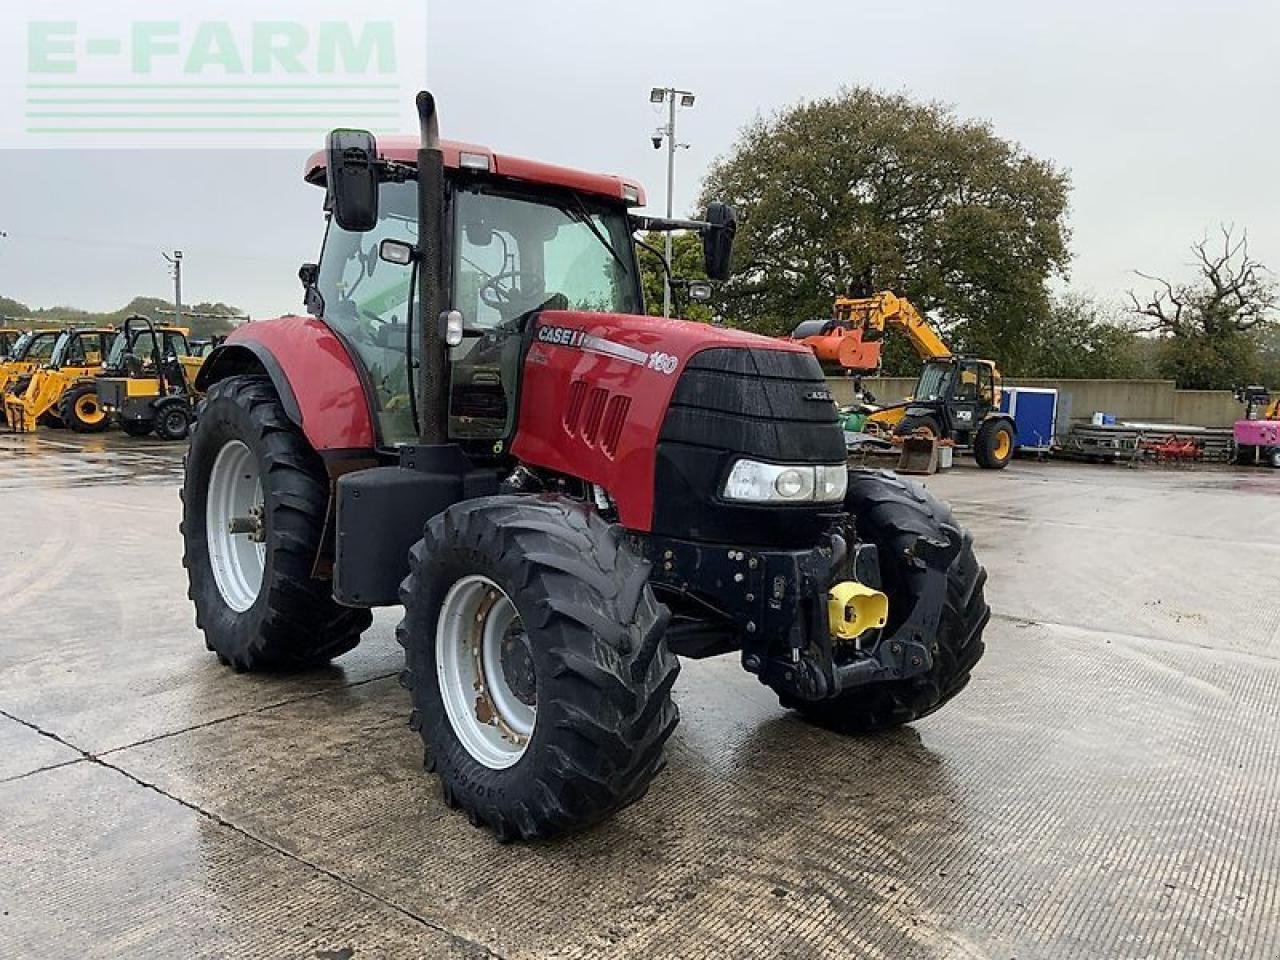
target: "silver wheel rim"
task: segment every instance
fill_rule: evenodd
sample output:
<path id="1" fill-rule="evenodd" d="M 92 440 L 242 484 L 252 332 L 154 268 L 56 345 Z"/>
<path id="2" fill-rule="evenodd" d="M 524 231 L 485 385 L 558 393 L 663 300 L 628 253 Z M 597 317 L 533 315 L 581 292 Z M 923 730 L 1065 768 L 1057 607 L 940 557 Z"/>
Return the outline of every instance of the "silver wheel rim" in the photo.
<path id="1" fill-rule="evenodd" d="M 481 575 L 469 575 L 455 582 L 446 595 L 437 624 L 435 649 L 437 678 L 448 721 L 461 744 L 476 761 L 493 770 L 512 767 L 525 753 L 536 722 L 536 682 L 527 640 L 519 614 L 507 594 L 490 579 Z"/>
<path id="2" fill-rule="evenodd" d="M 223 446 L 216 457 L 210 477 L 206 509 L 206 527 L 209 556 L 215 582 L 225 603 L 236 612 L 244 612 L 254 605 L 260 591 L 265 567 L 266 549 L 263 534 L 264 526 L 263 493 L 256 459 L 249 447 L 239 440 L 231 440 Z"/>

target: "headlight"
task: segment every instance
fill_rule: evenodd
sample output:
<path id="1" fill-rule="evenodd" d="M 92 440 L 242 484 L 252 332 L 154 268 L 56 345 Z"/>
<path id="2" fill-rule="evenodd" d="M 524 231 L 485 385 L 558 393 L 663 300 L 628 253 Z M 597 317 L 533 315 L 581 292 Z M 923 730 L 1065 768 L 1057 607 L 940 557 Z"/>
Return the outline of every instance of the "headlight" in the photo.
<path id="1" fill-rule="evenodd" d="M 844 464 L 824 465 L 775 465 L 740 458 L 734 465 L 724 486 L 723 496 L 726 500 L 757 503 L 836 503 L 843 500 L 847 486 L 847 468 Z"/>

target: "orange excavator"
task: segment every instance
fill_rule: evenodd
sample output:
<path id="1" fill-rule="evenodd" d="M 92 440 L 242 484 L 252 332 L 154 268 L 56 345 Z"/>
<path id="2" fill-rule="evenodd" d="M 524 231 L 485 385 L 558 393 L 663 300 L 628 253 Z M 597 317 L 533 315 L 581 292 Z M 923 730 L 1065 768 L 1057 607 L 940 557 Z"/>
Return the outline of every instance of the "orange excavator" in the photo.
<path id="1" fill-rule="evenodd" d="M 1002 469 L 1015 453 L 1016 431 L 1013 419 L 1001 410 L 1002 377 L 993 360 L 954 355 L 929 321 L 907 300 L 887 291 L 868 297 L 836 297 L 832 319 L 807 321 L 797 326 L 790 337 L 810 347 L 823 365 L 856 375 L 873 374 L 879 370 L 884 336 L 889 327 L 902 331 L 924 364 L 912 398 L 882 407 L 863 402 L 866 431 L 901 437 L 926 434 L 937 440 L 949 439 L 958 447 L 970 447 L 979 466 Z"/>

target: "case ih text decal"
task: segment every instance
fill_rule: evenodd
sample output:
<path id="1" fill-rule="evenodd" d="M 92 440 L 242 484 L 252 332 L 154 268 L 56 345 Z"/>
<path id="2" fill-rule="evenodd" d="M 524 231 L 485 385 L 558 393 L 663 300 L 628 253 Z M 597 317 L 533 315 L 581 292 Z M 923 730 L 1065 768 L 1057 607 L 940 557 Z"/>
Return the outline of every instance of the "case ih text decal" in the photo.
<path id="1" fill-rule="evenodd" d="M 603 355 L 650 369 L 668 375 L 674 374 L 680 362 L 677 357 L 661 351 L 647 352 L 610 340 L 588 334 L 580 329 L 545 325 L 538 328 L 536 338 L 540 342 Z"/>

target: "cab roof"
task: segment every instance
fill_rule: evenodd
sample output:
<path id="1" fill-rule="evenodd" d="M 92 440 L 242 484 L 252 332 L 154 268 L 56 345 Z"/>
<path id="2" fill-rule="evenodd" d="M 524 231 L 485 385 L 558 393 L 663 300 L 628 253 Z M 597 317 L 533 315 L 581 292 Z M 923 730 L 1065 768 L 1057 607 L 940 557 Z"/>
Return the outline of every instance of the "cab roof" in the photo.
<path id="1" fill-rule="evenodd" d="M 581 192 L 624 201 L 630 206 L 644 206 L 645 190 L 635 181 L 612 174 L 599 174 L 494 152 L 488 147 L 455 141 L 440 141 L 446 168 L 486 171 L 503 178 L 536 184 L 567 188 Z M 408 136 L 392 136 L 377 140 L 380 159 L 411 165 L 416 165 L 419 139 Z M 304 173 L 307 182 L 323 186 L 326 181 L 327 152 L 320 149 L 309 158 Z"/>

